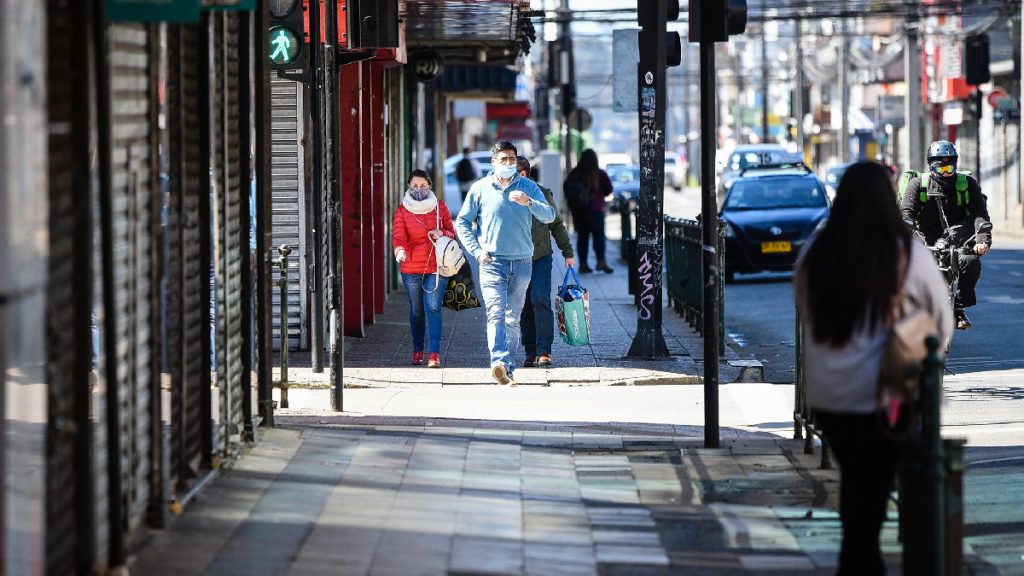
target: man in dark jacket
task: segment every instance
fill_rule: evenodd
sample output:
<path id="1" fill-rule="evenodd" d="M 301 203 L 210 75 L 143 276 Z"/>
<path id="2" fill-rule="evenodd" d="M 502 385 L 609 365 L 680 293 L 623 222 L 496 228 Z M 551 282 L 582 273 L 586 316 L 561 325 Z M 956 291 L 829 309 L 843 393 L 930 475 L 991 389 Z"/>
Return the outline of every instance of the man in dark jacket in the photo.
<path id="1" fill-rule="evenodd" d="M 464 198 L 470 187 L 479 177 L 477 163 L 469 157 L 470 151 L 469 147 L 464 147 L 462 151 L 462 158 L 456 163 L 455 170 L 455 177 L 459 184 L 460 191 Z"/>
<path id="2" fill-rule="evenodd" d="M 566 227 L 561 216 L 556 212 L 555 220 L 547 225 L 534 218 L 531 231 L 534 248 L 532 276 L 527 293 L 527 300 L 521 314 L 520 322 L 525 353 L 524 367 L 540 366 L 545 367 L 551 365 L 551 353 L 553 341 L 554 320 L 551 303 L 552 299 L 551 281 L 553 252 L 550 238 L 553 237 L 561 251 L 567 267 L 574 265 L 574 254 Z M 529 178 L 531 166 L 528 160 L 522 156 L 518 156 L 516 168 L 521 177 Z M 543 186 L 539 186 L 549 204 L 555 206 L 553 192 Z"/>
<path id="3" fill-rule="evenodd" d="M 991 224 L 987 208 L 987 200 L 975 178 L 969 174 L 956 172 L 958 155 L 954 145 L 947 141 L 936 141 L 929 146 L 927 157 L 928 172 L 909 181 L 900 202 L 900 207 L 904 220 L 912 224 L 923 236 L 928 245 L 933 245 L 944 236 L 945 228 L 943 216 L 950 227 L 961 225 L 963 232 L 951 241 L 961 245 L 975 234 L 973 253 L 962 254 L 959 259 L 958 266 L 960 272 L 959 291 L 954 305 L 957 328 L 963 331 L 972 325 L 964 310 L 976 304 L 975 287 L 980 277 L 981 267 L 980 257 L 988 253 L 991 243 Z"/>

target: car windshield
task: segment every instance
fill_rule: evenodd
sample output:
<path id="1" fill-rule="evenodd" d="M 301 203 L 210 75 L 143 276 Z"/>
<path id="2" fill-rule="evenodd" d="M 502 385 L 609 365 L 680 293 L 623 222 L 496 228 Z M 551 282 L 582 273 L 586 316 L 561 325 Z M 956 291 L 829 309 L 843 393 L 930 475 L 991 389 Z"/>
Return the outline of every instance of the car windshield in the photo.
<path id="1" fill-rule="evenodd" d="M 751 210 L 781 208 L 823 207 L 827 205 L 826 195 L 816 180 L 805 177 L 784 177 L 778 178 L 751 180 L 737 180 L 730 190 L 724 208 L 742 210 Z"/>
<path id="2" fill-rule="evenodd" d="M 640 179 L 640 168 L 636 166 L 619 166 L 609 171 L 609 176 L 613 183 L 627 183 L 637 181 Z"/>

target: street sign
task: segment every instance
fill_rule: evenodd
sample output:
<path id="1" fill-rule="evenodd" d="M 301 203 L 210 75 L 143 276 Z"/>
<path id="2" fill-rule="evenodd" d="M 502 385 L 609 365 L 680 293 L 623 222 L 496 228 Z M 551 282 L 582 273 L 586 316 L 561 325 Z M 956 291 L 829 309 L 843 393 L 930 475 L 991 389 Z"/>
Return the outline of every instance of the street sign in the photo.
<path id="1" fill-rule="evenodd" d="M 106 17 L 108 22 L 118 22 L 122 21 L 135 22 L 199 22 L 201 15 L 201 7 L 200 0 L 106 0 Z"/>
<path id="2" fill-rule="evenodd" d="M 443 71 L 443 61 L 441 55 L 434 51 L 421 51 L 412 54 L 409 59 L 409 66 L 416 80 L 422 83 L 428 83 L 437 79 Z"/>
<path id="3" fill-rule="evenodd" d="M 613 69 L 619 72 L 612 75 L 613 85 L 613 112 L 624 112 L 637 111 L 637 97 L 636 74 L 632 73 L 636 68 L 639 62 L 638 29 L 616 29 L 612 31 L 613 37 Z"/>
<path id="4" fill-rule="evenodd" d="M 302 45 L 294 31 L 287 27 L 283 26 L 276 26 L 269 30 L 269 40 L 271 52 L 269 56 L 270 62 L 275 65 L 287 65 L 293 63 L 297 58 L 301 52 Z"/>

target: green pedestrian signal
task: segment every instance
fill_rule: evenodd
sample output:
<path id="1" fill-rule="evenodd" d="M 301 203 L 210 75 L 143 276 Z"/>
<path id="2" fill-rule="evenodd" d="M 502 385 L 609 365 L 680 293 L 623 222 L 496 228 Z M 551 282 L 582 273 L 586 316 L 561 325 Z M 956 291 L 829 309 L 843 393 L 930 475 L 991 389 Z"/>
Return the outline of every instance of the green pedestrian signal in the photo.
<path id="1" fill-rule="evenodd" d="M 270 52 L 269 59 L 271 63 L 277 66 L 283 66 L 291 64 L 297 59 L 301 52 L 302 45 L 294 31 L 287 27 L 281 26 L 274 26 L 269 31 L 269 38 Z"/>

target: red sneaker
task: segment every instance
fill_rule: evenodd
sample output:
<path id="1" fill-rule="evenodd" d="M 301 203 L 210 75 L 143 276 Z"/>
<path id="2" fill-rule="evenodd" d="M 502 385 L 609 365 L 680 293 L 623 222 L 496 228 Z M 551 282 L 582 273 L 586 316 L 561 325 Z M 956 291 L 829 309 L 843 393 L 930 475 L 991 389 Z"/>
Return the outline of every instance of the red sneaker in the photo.
<path id="1" fill-rule="evenodd" d="M 430 353 L 428 361 L 428 367 L 433 368 L 440 368 L 440 359 L 438 353 Z"/>
<path id="2" fill-rule="evenodd" d="M 423 361 L 424 355 L 423 351 L 414 351 L 412 357 L 411 364 L 416 365 L 421 365 Z"/>

